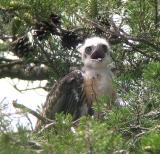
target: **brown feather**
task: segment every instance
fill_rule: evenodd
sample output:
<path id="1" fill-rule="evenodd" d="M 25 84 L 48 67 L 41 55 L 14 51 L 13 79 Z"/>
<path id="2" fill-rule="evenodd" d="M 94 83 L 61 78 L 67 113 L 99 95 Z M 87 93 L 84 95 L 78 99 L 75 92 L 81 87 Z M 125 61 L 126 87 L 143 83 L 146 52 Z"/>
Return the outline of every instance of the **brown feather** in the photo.
<path id="1" fill-rule="evenodd" d="M 81 71 L 77 70 L 75 70 L 70 73 L 63 78 L 53 86 L 46 99 L 46 101 L 43 107 L 42 116 L 49 119 L 53 119 L 55 118 L 55 114 L 58 113 L 63 112 L 64 114 L 69 113 L 73 116 L 73 119 L 76 119 L 80 117 L 83 111 L 81 111 L 82 106 L 86 103 L 86 99 L 85 94 L 83 91 L 83 77 Z M 45 125 L 39 120 L 38 120 L 36 125 L 36 129 L 38 129 L 43 125 Z"/>

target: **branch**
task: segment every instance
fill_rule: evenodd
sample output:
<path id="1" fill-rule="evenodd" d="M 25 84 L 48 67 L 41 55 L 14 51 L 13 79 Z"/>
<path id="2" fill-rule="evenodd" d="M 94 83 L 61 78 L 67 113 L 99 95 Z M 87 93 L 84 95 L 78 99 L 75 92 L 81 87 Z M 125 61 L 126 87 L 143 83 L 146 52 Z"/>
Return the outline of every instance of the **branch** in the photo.
<path id="1" fill-rule="evenodd" d="M 8 59 L 4 57 L 0 57 L 0 63 L 3 62 L 12 62 L 13 60 L 12 59 Z"/>
<path id="2" fill-rule="evenodd" d="M 0 104 L 1 104 L 5 101 L 6 97 L 4 97 L 1 101 L 0 99 Z"/>
<path id="3" fill-rule="evenodd" d="M 7 41 L 14 38 L 14 37 L 10 35 L 0 34 L 0 39 L 4 41 Z"/>
<path id="4" fill-rule="evenodd" d="M 14 100 L 13 103 L 12 103 L 15 108 L 18 108 L 24 111 L 25 112 L 27 112 L 31 114 L 36 117 L 36 118 L 40 120 L 44 123 L 46 123 L 50 122 L 50 123 L 55 121 L 53 120 L 51 120 L 44 117 L 35 111 L 23 105 L 16 102 L 16 100 Z"/>
<path id="5" fill-rule="evenodd" d="M 159 47 L 157 42 L 157 45 L 153 43 L 149 40 L 143 37 L 138 37 L 140 36 L 135 37 L 137 36 L 132 36 L 126 33 L 126 31 L 125 33 L 123 29 L 119 29 L 121 30 L 119 31 L 123 33 L 119 35 L 123 36 L 122 35 L 123 35 L 124 38 L 128 40 L 130 40 L 143 43 L 148 45 L 152 47 L 152 48 L 156 50 L 160 50 L 160 47 Z M 143 36 L 142 33 L 141 35 Z"/>
<path id="6" fill-rule="evenodd" d="M 38 131 L 38 134 L 40 134 L 46 130 L 48 130 L 54 126 L 55 126 L 56 122 L 52 122 L 52 123 L 47 124 Z"/>
<path id="7" fill-rule="evenodd" d="M 27 112 L 33 115 L 34 116 L 44 124 L 44 128 L 43 126 L 38 133 L 39 134 L 43 132 L 45 130 L 47 130 L 53 127 L 54 125 L 55 127 L 56 121 L 54 120 L 52 120 L 42 116 L 42 115 L 31 109 L 21 104 L 17 103 L 17 102 L 15 99 L 12 103 L 15 108 L 18 108 L 22 110 L 23 112 Z M 80 118 L 72 122 L 72 124 L 73 126 L 77 126 L 78 125 L 80 120 L 82 119 Z"/>
<path id="8" fill-rule="evenodd" d="M 88 19 L 85 17 L 79 16 L 81 15 L 76 14 L 76 16 L 84 22 L 88 23 L 89 24 L 94 27 L 98 28 L 99 29 L 108 35 L 107 36 L 107 37 L 111 43 L 120 43 L 125 42 L 126 44 L 126 40 L 128 42 L 130 40 L 140 42 L 146 44 L 154 49 L 154 50 L 159 51 L 160 51 L 160 46 L 157 44 L 159 43 L 155 44 L 153 43 L 149 40 L 148 40 L 145 38 L 137 36 L 132 36 L 126 33 L 121 27 L 121 24 L 118 28 L 116 25 L 112 20 L 112 19 L 109 20 L 111 25 L 113 29 L 108 29 L 101 25 L 93 21 Z M 115 36 L 115 39 L 112 38 L 112 36 Z"/>
<path id="9" fill-rule="evenodd" d="M 13 78 L 18 78 L 24 80 L 43 80 L 48 79 L 49 75 L 49 69 L 45 64 L 43 68 L 42 66 L 33 64 L 34 65 L 29 64 L 25 64 L 25 62 L 21 60 L 7 60 L 3 58 L 4 59 L 0 59 L 0 78 L 8 77 Z"/>
<path id="10" fill-rule="evenodd" d="M 15 85 L 17 84 L 13 85 L 14 88 L 21 93 L 21 92 L 31 90 L 41 89 L 39 88 L 44 89 L 45 89 L 45 87 L 39 86 L 30 88 L 20 89 Z"/>
<path id="11" fill-rule="evenodd" d="M 144 115 L 145 118 L 149 118 L 156 119 L 160 118 L 160 111 L 159 110 L 155 110 L 153 111 L 152 111 Z"/>
<path id="12" fill-rule="evenodd" d="M 157 54 L 152 55 L 150 54 L 145 53 L 145 51 L 141 50 L 135 45 L 132 43 L 131 43 L 127 40 L 125 43 L 128 45 L 134 50 L 140 53 L 145 56 L 158 61 L 160 60 L 160 56 Z"/>
<path id="13" fill-rule="evenodd" d="M 51 122 L 48 124 L 47 124 L 38 131 L 38 134 L 41 134 L 43 131 L 48 130 L 51 128 L 53 128 L 56 124 L 56 122 L 54 121 L 52 122 Z M 73 127 L 74 126 L 77 126 L 79 123 L 81 119 L 81 118 L 78 119 L 72 122 Z"/>

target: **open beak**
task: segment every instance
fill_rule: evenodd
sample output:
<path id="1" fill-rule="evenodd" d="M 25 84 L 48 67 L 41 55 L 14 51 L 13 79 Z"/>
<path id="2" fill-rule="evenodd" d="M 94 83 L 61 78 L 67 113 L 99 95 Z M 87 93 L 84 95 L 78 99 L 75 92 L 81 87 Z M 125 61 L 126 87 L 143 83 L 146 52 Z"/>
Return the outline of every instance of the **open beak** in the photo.
<path id="1" fill-rule="evenodd" d="M 105 57 L 105 55 L 104 51 L 99 50 L 95 50 L 91 55 L 91 59 L 94 60 L 98 61 L 98 62 L 102 61 Z"/>

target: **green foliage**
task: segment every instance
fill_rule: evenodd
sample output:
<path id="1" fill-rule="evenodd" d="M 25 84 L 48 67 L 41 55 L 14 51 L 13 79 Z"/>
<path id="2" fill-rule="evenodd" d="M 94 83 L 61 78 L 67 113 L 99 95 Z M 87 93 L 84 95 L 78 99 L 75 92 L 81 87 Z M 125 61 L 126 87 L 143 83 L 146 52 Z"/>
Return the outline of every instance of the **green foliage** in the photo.
<path id="1" fill-rule="evenodd" d="M 160 147 L 159 149 L 160 145 L 160 132 L 152 131 L 154 132 L 150 132 L 150 133 L 145 135 L 141 140 L 141 142 L 140 140 L 142 146 L 142 150 L 146 150 L 149 154 L 150 153 L 156 154 L 160 152 Z"/>
<path id="2" fill-rule="evenodd" d="M 154 63 L 152 63 L 148 64 L 148 65 L 144 71 L 143 75 L 145 80 L 146 81 L 150 82 L 151 86 L 155 88 L 157 87 L 157 89 L 160 85 L 160 63 L 158 62 Z"/>
<path id="3" fill-rule="evenodd" d="M 29 147 L 27 143 L 28 139 L 27 135 L 27 131 L 25 130 L 22 131 L 22 128 L 18 130 L 18 133 L 9 132 L 5 133 L 0 133 L 0 153 L 3 154 L 25 154 L 32 153 L 30 154 L 34 153 L 33 151 L 28 148 Z"/>
<path id="4" fill-rule="evenodd" d="M 81 139 L 81 142 L 84 142 L 86 150 L 85 152 L 101 153 L 112 153 L 116 151 L 116 150 L 120 150 L 122 147 L 122 140 L 123 142 L 121 135 L 113 129 L 109 129 L 108 126 L 107 120 L 104 122 L 98 121 L 100 120 L 94 121 L 96 120 L 90 117 L 86 117 L 88 118 L 85 118 L 80 121 L 80 125 L 77 131 L 79 140 Z"/>
<path id="5" fill-rule="evenodd" d="M 98 6 L 97 1 L 98 0 L 88 0 L 88 9 L 87 7 L 89 17 L 94 19 L 98 14 L 98 9 L 97 11 L 98 7 L 97 4 Z"/>
<path id="6" fill-rule="evenodd" d="M 118 0 L 71 0 L 67 1 L 57 0 L 0 0 L 0 36 L 3 41 L 0 45 L 0 51 L 7 50 L 10 45 L 9 41 L 1 36 L 2 34 L 13 37 L 14 44 L 19 45 L 18 51 L 25 55 L 21 57 L 14 49 L 9 49 L 27 64 L 33 63 L 39 65 L 43 64 L 49 67 L 50 73 L 49 80 L 53 81 L 68 73 L 71 67 L 81 65 L 77 51 L 73 48 L 67 48 L 63 46 L 63 41 L 68 45 L 65 41 L 69 40 L 71 37 L 63 37 L 66 33 L 72 36 L 71 43 L 76 39 L 75 34 L 83 38 L 96 35 L 108 38 L 105 33 L 93 25 L 90 21 L 93 21 L 102 26 L 108 32 L 114 32 L 113 25 L 111 27 L 111 20 L 114 15 L 119 15 L 121 19 L 120 28 L 127 26 L 126 30 L 128 34 L 119 31 L 108 37 L 113 44 L 112 49 L 113 49 L 112 56 L 116 67 L 118 77 L 116 78 L 115 85 L 118 94 L 128 106 L 111 106 L 106 102 L 110 102 L 108 98 L 102 97 L 93 107 L 95 111 L 100 116 L 92 117 L 83 117 L 75 124 L 72 123 L 70 115 L 56 114 L 56 123 L 51 130 L 45 130 L 40 133 L 31 134 L 24 128 L 20 127 L 16 133 L 11 131 L 10 126 L 10 121 L 6 115 L 2 113 L 3 109 L 0 105 L 0 153 L 5 154 L 16 153 L 37 153 L 39 149 L 41 153 L 49 153 L 58 154 L 69 153 L 73 154 L 86 153 L 104 154 L 109 153 L 152 153 L 156 154 L 160 153 L 159 148 L 160 139 L 159 128 L 160 118 L 159 114 L 160 108 L 160 68 L 159 57 L 160 31 L 156 25 L 156 16 L 155 1 L 140 0 L 138 1 L 129 0 L 125 2 Z M 40 39 L 33 36 L 33 40 L 28 44 L 24 41 L 33 28 L 43 33 Z M 53 22 L 50 17 L 51 13 L 56 15 L 59 24 L 55 29 Z M 34 140 L 41 145 L 38 149 L 30 145 L 30 140 Z M 58 32 L 61 35 L 54 35 Z M 3 59 L 0 64 L 4 64 Z M 19 40 L 19 37 L 25 38 Z M 9 64 L 8 60 L 5 64 Z M 123 33 L 123 35 L 116 35 Z"/>
<path id="7" fill-rule="evenodd" d="M 2 102 L 6 99 L 4 98 L 0 103 L 0 132 L 5 132 L 10 130 L 10 124 L 11 120 L 6 116 L 5 111 L 7 107 L 7 104 Z"/>
<path id="8" fill-rule="evenodd" d="M 109 152 L 107 153 L 112 153 L 122 147 L 122 139 L 121 135 L 117 133 L 113 130 L 109 130 L 107 126 L 108 125 L 107 123 L 103 123 L 99 121 L 96 121 L 90 117 L 85 117 L 80 120 L 78 128 L 71 126 L 71 120 L 69 123 L 68 118 L 70 119 L 70 117 L 64 117 L 66 118 L 65 120 L 63 115 L 57 115 L 58 117 L 57 121 L 58 123 L 55 127 L 48 132 L 48 131 L 43 133 L 43 139 L 40 140 L 42 141 L 49 144 L 44 145 L 44 149 L 43 153 L 69 153 L 88 153 L 92 152 L 97 153 L 104 153 Z M 75 132 L 70 130 L 72 130 L 75 129 Z"/>
<path id="9" fill-rule="evenodd" d="M 25 54 L 28 50 L 30 56 L 25 56 L 25 60 L 34 63 L 35 59 L 42 59 L 43 62 L 48 64 L 52 71 L 51 76 L 54 74 L 54 80 L 68 73 L 72 66 L 78 65 L 79 59 L 76 53 L 76 49 L 72 51 L 65 48 L 60 48 L 65 30 L 72 32 L 76 30 L 75 34 L 83 38 L 92 35 L 102 35 L 107 38 L 106 34 L 86 20 L 80 18 L 81 16 L 91 20 L 95 21 L 105 29 L 112 27 L 110 21 L 115 14 L 120 16 L 122 21 L 120 27 L 127 26 L 126 31 L 133 35 L 133 41 L 140 42 L 136 44 L 133 43 L 134 48 L 130 47 L 124 48 L 124 45 L 129 43 L 125 39 L 121 38 L 122 43 L 113 46 L 113 55 L 117 70 L 119 70 L 121 75 L 128 73 L 129 76 L 137 78 L 141 77 L 143 68 L 145 67 L 146 61 L 158 60 L 158 49 L 159 35 L 160 31 L 155 27 L 155 2 L 151 1 L 131 1 L 123 2 L 120 0 L 111 0 L 107 1 L 103 0 L 72 0 L 68 1 L 54 0 L 54 2 L 51 0 L 27 0 L 29 1 L 21 0 L 1 0 L 2 15 L 0 16 L 0 20 L 2 17 L 2 22 L 1 26 L 3 30 L 2 32 L 17 37 L 26 36 L 29 31 L 33 29 L 40 30 L 40 33 L 45 32 L 41 37 L 42 48 L 38 48 L 39 44 L 35 41 L 33 46 L 34 50 L 30 51 L 30 48 L 24 49 Z M 60 27 L 57 32 L 63 30 L 59 36 L 54 35 L 55 31 L 55 27 L 46 27 L 50 24 L 53 24 L 50 15 L 55 14 L 60 17 Z M 49 58 L 46 58 L 42 49 L 46 49 L 54 52 L 47 53 Z M 75 41 L 74 35 L 69 33 L 72 37 L 71 42 Z M 136 39 L 139 37 L 146 40 L 140 41 Z M 20 45 L 20 47 L 26 48 L 25 43 Z M 58 68 L 52 67 L 57 63 Z M 40 29 L 36 29 L 38 23 Z M 67 37 L 62 41 L 70 39 Z M 74 64 L 72 61 L 73 57 L 75 60 Z M 116 38 L 120 36 L 112 36 Z M 19 51 L 23 52 L 23 48 Z M 52 28 L 53 32 L 50 32 Z M 64 55 L 63 57 L 58 55 Z M 28 60 L 29 58 L 33 61 Z M 132 37 L 130 37 L 132 41 Z"/>
<path id="10" fill-rule="evenodd" d="M 131 0 L 127 2 L 127 8 L 126 10 L 129 16 L 130 17 L 128 21 L 132 27 L 133 33 L 137 33 L 138 35 L 138 33 L 143 31 L 144 32 L 149 32 L 155 30 L 155 27 L 153 23 L 154 23 L 155 17 L 154 19 L 155 11 L 155 4 L 151 1 L 141 1 L 143 0 L 137 1 L 133 1 Z M 149 10 L 151 11 L 146 11 Z M 135 7 L 136 6 L 138 7 Z"/>
<path id="11" fill-rule="evenodd" d="M 24 29 L 21 29 L 23 25 L 23 24 L 22 20 L 18 17 L 14 17 L 16 18 L 13 18 L 12 23 L 12 34 L 15 36 L 18 32 L 19 34 L 24 32 Z M 23 28 L 24 28 L 24 27 L 23 26 Z"/>
<path id="12" fill-rule="evenodd" d="M 4 153 L 9 153 L 13 150 L 13 153 L 35 153 L 39 151 L 43 154 L 47 153 L 51 153 L 57 154 L 62 153 L 73 153 L 77 154 L 82 153 L 103 153 L 119 153 L 123 152 L 140 153 L 159 153 L 159 125 L 157 125 L 159 122 L 159 118 L 155 118 L 151 116 L 144 115 L 140 117 L 137 114 L 134 110 L 133 106 L 128 106 L 124 107 L 113 107 L 113 109 L 105 111 L 103 119 L 99 119 L 88 116 L 87 117 L 83 117 L 73 124 L 72 121 L 72 117 L 69 115 L 57 114 L 55 119 L 56 123 L 52 128 L 43 130 L 42 132 L 38 133 L 31 134 L 26 130 L 22 127 L 18 127 L 18 132 L 14 133 L 13 132 L 1 133 L 0 137 L 0 141 L 1 145 L 0 150 Z M 30 141 L 40 144 L 38 148 L 35 145 L 33 146 Z M 141 122 L 137 125 L 138 117 Z"/>
<path id="13" fill-rule="evenodd" d="M 132 121 L 133 115 L 133 113 L 131 109 L 127 108 L 116 108 L 114 109 L 107 114 L 106 115 L 105 117 L 107 121 L 107 123 L 110 128 L 118 128 L 116 129 L 127 126 L 128 125 L 128 121 L 129 123 L 131 119 Z"/>
<path id="14" fill-rule="evenodd" d="M 3 42 L 2 44 L 0 41 L 0 52 L 6 52 L 4 51 L 8 50 L 8 44 Z"/>

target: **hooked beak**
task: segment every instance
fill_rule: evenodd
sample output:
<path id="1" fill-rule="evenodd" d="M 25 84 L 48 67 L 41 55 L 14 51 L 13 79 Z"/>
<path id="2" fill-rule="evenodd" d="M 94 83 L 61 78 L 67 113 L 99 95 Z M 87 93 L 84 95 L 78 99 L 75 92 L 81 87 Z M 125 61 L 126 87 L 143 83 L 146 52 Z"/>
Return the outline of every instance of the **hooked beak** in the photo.
<path id="1" fill-rule="evenodd" d="M 105 52 L 102 50 L 98 49 L 94 51 L 91 55 L 91 60 L 95 60 L 99 62 L 103 60 L 105 57 Z"/>

